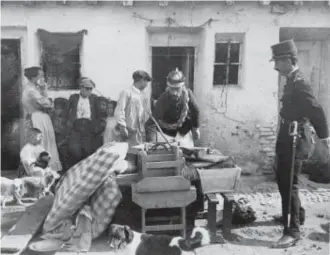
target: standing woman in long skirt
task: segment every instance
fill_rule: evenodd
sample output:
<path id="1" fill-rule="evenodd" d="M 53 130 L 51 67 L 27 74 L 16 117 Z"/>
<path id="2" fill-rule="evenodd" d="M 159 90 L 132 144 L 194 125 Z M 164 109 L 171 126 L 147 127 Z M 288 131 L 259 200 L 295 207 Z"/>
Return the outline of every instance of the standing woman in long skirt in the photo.
<path id="1" fill-rule="evenodd" d="M 24 87 L 22 95 L 22 103 L 26 114 L 25 119 L 25 128 L 28 129 L 32 127 L 37 128 L 41 131 L 43 136 L 42 145 L 47 152 L 50 153 L 51 157 L 50 165 L 54 171 L 61 171 L 62 169 L 61 163 L 59 159 L 58 151 L 56 145 L 55 134 L 52 123 L 50 117 L 47 112 L 52 108 L 52 101 L 48 98 L 47 89 L 47 85 L 44 78 L 44 74 L 43 70 L 39 67 L 31 67 L 25 69 L 24 72 L 25 77 L 29 80 L 28 84 Z"/>

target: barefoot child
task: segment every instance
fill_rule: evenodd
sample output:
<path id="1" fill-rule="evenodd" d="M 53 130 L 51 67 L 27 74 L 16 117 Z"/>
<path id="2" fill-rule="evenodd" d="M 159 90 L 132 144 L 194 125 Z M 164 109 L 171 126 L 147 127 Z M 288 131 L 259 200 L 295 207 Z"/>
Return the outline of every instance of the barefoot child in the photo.
<path id="1" fill-rule="evenodd" d="M 28 176 L 39 176 L 43 174 L 39 171 L 42 171 L 42 169 L 38 167 L 35 167 L 35 163 L 36 163 L 41 153 L 45 151 L 41 144 L 42 142 L 42 133 L 39 129 L 35 128 L 31 128 L 28 132 L 28 141 L 26 145 L 21 149 L 20 155 L 21 163 L 23 164 L 25 171 Z"/>

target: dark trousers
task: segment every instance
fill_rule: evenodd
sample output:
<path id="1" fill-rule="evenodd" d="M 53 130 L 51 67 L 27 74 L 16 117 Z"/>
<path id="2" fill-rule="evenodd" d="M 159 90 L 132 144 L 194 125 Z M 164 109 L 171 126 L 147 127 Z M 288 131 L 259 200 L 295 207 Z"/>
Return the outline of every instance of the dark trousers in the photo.
<path id="1" fill-rule="evenodd" d="M 298 238 L 300 234 L 300 214 L 304 212 L 301 206 L 301 202 L 299 196 L 299 176 L 301 172 L 303 161 L 299 159 L 295 159 L 294 170 L 292 182 L 291 198 L 291 202 L 289 206 L 289 202 L 290 176 L 292 164 L 292 146 L 293 140 L 291 136 L 289 136 L 289 126 L 282 123 L 279 133 L 276 146 L 277 162 L 277 173 L 276 171 L 277 182 L 282 202 L 282 210 L 284 229 L 285 234 L 289 234 Z M 288 222 L 288 215 L 290 211 L 290 223 L 289 228 L 287 228 Z"/>
<path id="2" fill-rule="evenodd" d="M 92 126 L 91 121 L 84 119 L 77 119 L 74 124 L 73 126 L 73 130 L 71 132 L 69 141 L 68 146 L 69 157 L 68 158 L 69 167 L 71 167 L 89 156 L 94 152 L 92 139 L 93 137 Z"/>

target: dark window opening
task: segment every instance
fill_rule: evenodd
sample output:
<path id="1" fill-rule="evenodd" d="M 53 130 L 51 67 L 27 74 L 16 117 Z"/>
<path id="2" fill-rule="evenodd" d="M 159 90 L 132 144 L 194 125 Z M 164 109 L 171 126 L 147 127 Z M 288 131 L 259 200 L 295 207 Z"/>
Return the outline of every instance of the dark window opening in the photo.
<path id="1" fill-rule="evenodd" d="M 194 78 L 194 65 L 195 57 L 194 59 L 195 51 L 195 47 L 152 47 L 152 75 L 153 79 L 152 86 L 152 95 L 153 99 L 157 99 L 166 88 L 166 78 L 170 71 L 174 70 L 177 68 L 185 74 L 186 80 L 186 86 L 192 90 L 193 90 Z"/>
<path id="2" fill-rule="evenodd" d="M 213 85 L 238 85 L 239 81 L 239 77 L 240 55 L 240 50 L 241 44 L 238 42 L 233 42 L 229 41 L 227 42 L 222 42 L 216 43 L 215 48 L 215 59 L 214 68 Z"/>
<path id="3" fill-rule="evenodd" d="M 21 57 L 20 53 L 21 47 L 19 39 L 1 39 L 1 170 L 9 170 L 16 171 L 19 165 L 20 159 L 19 155 L 21 138 L 20 131 L 20 117 L 22 116 L 21 97 L 21 89 L 22 85 L 21 81 Z"/>
<path id="4" fill-rule="evenodd" d="M 39 29 L 38 32 L 42 47 L 42 53 L 41 62 L 49 88 L 57 90 L 66 89 L 78 89 L 79 87 L 78 81 L 81 76 L 80 69 L 81 66 L 80 61 L 80 55 L 83 36 L 86 31 L 81 31 L 77 33 L 52 33 Z"/>

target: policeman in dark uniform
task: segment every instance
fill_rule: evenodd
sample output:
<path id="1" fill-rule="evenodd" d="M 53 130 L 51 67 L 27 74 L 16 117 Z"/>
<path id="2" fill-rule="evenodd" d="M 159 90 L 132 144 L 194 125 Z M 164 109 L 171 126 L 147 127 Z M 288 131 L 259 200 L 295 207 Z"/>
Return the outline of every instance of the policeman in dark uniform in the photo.
<path id="1" fill-rule="evenodd" d="M 298 180 L 301 170 L 303 161 L 311 155 L 313 143 L 313 139 L 311 130 L 314 128 L 318 136 L 330 152 L 330 147 L 329 132 L 326 117 L 323 109 L 313 94 L 311 87 L 303 77 L 297 65 L 297 49 L 293 40 L 287 40 L 275 45 L 271 46 L 273 57 L 272 59 L 275 63 L 275 69 L 281 75 L 286 76 L 287 83 L 284 87 L 283 95 L 281 99 L 282 106 L 280 110 L 281 123 L 276 145 L 277 167 L 277 181 L 282 202 L 282 222 L 284 226 L 283 236 L 271 246 L 274 248 L 286 248 L 294 245 L 300 237 L 300 231 L 299 226 L 304 217 L 299 217 L 300 211 L 302 211 L 298 191 Z M 290 173 L 292 169 L 293 137 L 289 135 L 290 129 L 294 121 L 299 122 L 296 155 L 293 170 L 293 180 L 291 180 Z M 290 180 L 292 181 L 291 202 L 289 207 Z M 288 215 L 290 211 L 290 223 Z M 312 126 L 308 127 L 309 122 Z"/>

